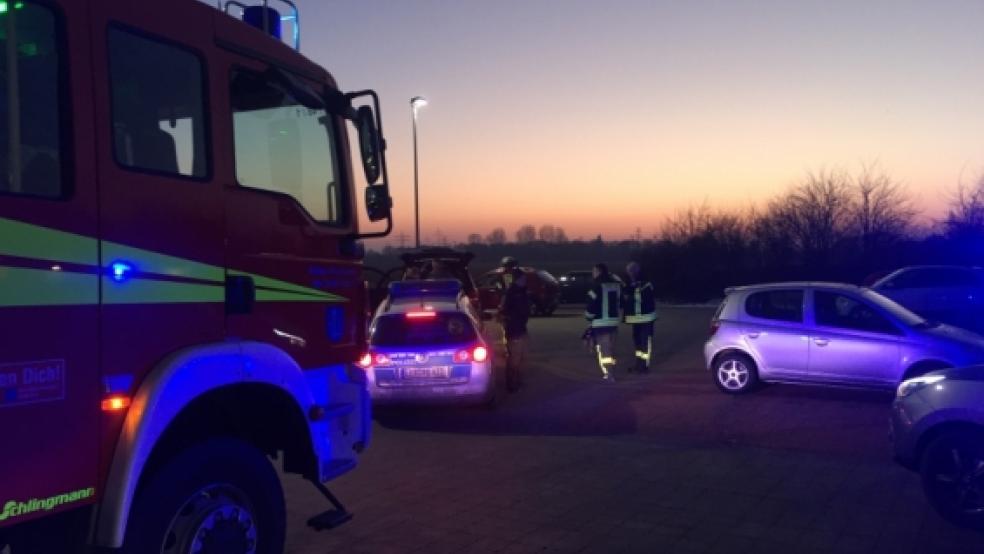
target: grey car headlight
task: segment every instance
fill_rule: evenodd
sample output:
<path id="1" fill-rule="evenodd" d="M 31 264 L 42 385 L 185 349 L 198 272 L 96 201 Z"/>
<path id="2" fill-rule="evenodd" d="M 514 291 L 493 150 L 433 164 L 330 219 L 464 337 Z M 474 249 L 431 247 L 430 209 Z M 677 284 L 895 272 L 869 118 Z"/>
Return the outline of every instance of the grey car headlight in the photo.
<path id="1" fill-rule="evenodd" d="M 931 375 L 924 375 L 904 380 L 898 387 L 896 394 L 897 398 L 903 398 L 910 395 L 926 386 L 937 384 L 945 379 L 945 376 L 937 374 Z"/>

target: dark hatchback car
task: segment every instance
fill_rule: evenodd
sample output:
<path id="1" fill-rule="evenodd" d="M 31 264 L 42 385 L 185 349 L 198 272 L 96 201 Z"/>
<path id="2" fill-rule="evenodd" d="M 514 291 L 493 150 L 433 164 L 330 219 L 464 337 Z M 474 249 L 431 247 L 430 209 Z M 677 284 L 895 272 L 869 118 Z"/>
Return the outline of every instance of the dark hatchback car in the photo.
<path id="1" fill-rule="evenodd" d="M 532 314 L 536 315 L 549 316 L 555 311 L 560 301 L 560 285 L 557 279 L 547 271 L 528 267 L 521 267 L 527 278 L 527 289 L 530 296 Z M 478 281 L 479 295 L 483 310 L 493 310 L 498 307 L 501 300 L 502 290 L 502 280 L 503 268 L 498 268 L 483 275 Z"/>
<path id="2" fill-rule="evenodd" d="M 559 283 L 560 289 L 561 302 L 568 303 L 583 303 L 593 283 L 592 271 L 571 271 L 560 277 Z"/>

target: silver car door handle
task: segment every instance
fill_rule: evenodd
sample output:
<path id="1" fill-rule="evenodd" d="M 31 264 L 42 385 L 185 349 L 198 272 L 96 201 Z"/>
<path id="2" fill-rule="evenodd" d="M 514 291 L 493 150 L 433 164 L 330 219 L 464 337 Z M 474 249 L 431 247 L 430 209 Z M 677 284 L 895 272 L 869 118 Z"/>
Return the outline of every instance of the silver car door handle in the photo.
<path id="1" fill-rule="evenodd" d="M 750 332 L 746 335 L 750 338 L 755 339 L 759 337 L 760 336 L 760 332 Z"/>
<path id="2" fill-rule="evenodd" d="M 815 338 L 814 341 L 817 346 L 825 346 L 829 344 L 829 340 L 824 338 Z"/>

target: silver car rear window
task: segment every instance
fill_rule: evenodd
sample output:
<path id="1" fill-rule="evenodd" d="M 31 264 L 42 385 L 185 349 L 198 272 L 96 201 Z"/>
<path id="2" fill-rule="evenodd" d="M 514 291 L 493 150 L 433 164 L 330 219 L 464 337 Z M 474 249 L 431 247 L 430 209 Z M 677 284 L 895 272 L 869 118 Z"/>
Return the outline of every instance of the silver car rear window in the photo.
<path id="1" fill-rule="evenodd" d="M 769 290 L 752 293 L 745 300 L 745 310 L 748 315 L 758 318 L 799 323 L 803 322 L 803 311 L 804 291 L 800 289 L 790 289 L 786 290 Z"/>
<path id="2" fill-rule="evenodd" d="M 432 318 L 409 318 L 404 314 L 393 314 L 379 317 L 373 327 L 369 343 L 375 346 L 392 347 L 424 347 L 462 344 L 476 341 L 478 337 L 474 324 L 467 315 L 460 313 L 438 313 Z"/>

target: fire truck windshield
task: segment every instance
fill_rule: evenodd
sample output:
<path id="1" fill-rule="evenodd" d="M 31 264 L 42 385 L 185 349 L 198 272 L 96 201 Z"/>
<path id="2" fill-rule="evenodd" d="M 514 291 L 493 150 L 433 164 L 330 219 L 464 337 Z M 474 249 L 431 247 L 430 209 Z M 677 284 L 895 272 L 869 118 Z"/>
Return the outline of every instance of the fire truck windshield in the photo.
<path id="1" fill-rule="evenodd" d="M 334 121 L 323 108 L 310 108 L 300 101 L 277 80 L 270 75 L 240 70 L 234 73 L 231 88 L 235 137 L 236 171 L 239 183 L 244 186 L 288 194 L 297 200 L 315 220 L 326 224 L 345 225 L 348 221 L 347 204 L 338 174 Z"/>

